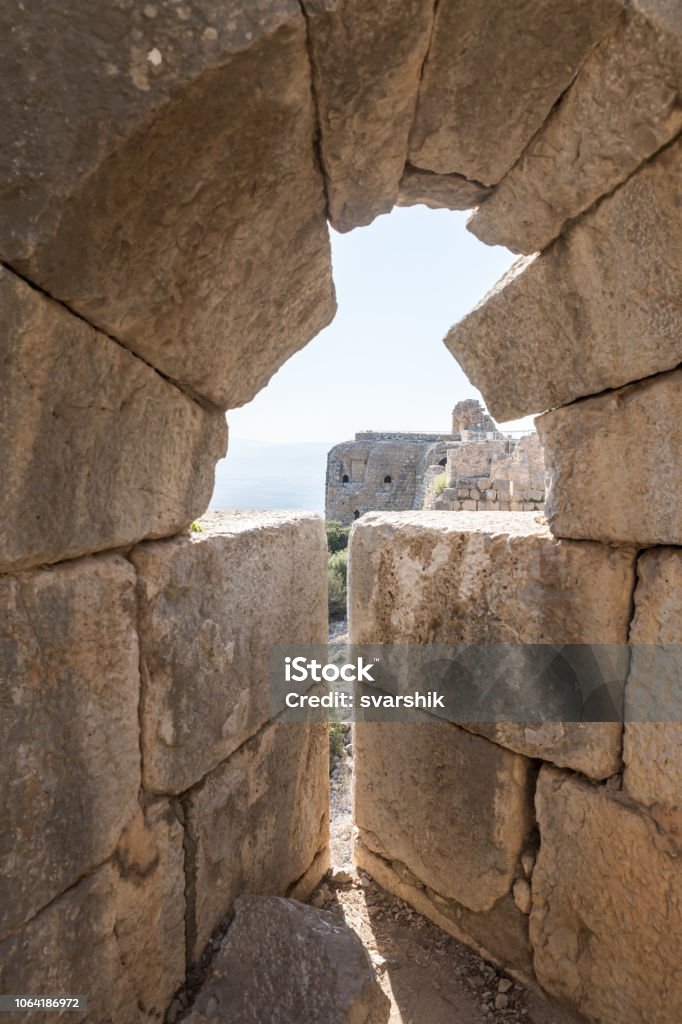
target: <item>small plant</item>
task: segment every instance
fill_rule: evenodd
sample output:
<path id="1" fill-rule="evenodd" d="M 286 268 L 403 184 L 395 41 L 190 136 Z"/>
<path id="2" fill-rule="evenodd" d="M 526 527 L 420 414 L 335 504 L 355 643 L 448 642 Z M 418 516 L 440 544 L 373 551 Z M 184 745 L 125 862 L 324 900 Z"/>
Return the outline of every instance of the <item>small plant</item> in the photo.
<path id="1" fill-rule="evenodd" d="M 432 484 L 432 489 L 434 493 L 439 495 L 442 494 L 446 487 L 446 482 L 447 484 L 445 473 L 441 473 L 438 477 L 435 478 Z"/>
<path id="2" fill-rule="evenodd" d="M 351 526 L 342 524 L 335 521 L 326 521 L 326 530 L 328 549 L 330 555 L 347 548 Z"/>
<path id="3" fill-rule="evenodd" d="M 329 727 L 329 740 L 330 756 L 342 757 L 344 749 L 344 728 L 342 723 L 338 721 L 331 721 Z"/>
<path id="4" fill-rule="evenodd" d="M 199 533 L 204 532 L 203 526 L 197 521 L 194 521 L 189 528 L 192 533 Z"/>
<path id="5" fill-rule="evenodd" d="M 347 550 L 339 550 L 329 556 L 328 565 L 328 581 L 329 615 L 331 619 L 343 618 L 346 614 L 347 590 Z"/>

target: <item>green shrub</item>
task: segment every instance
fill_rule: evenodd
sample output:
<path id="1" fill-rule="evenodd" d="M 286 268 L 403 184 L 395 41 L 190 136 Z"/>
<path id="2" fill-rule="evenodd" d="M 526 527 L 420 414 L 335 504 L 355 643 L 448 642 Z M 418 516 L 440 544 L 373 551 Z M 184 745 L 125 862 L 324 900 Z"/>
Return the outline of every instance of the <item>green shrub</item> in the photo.
<path id="1" fill-rule="evenodd" d="M 446 478 L 445 473 L 441 473 L 433 482 L 432 487 L 433 492 L 437 494 L 442 494 L 446 487 Z"/>
<path id="2" fill-rule="evenodd" d="M 329 725 L 329 739 L 330 755 L 339 757 L 343 754 L 344 748 L 344 734 L 343 723 L 336 721 L 331 721 Z"/>
<path id="3" fill-rule="evenodd" d="M 342 524 L 335 521 L 326 521 L 326 530 L 328 549 L 330 555 L 347 548 L 351 526 Z"/>
<path id="4" fill-rule="evenodd" d="M 343 618 L 346 614 L 347 590 L 347 550 L 340 550 L 329 556 L 328 564 L 328 581 L 329 615 L 332 619 Z"/>

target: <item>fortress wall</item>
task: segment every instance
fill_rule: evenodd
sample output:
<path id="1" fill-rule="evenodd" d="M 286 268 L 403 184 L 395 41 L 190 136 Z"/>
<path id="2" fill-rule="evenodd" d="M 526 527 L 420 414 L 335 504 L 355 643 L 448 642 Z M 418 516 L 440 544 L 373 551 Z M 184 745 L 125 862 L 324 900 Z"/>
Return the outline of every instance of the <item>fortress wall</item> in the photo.
<path id="1" fill-rule="evenodd" d="M 0 583 L 6 613 L 0 640 L 0 676 L 7 695 L 0 721 L 3 828 L 0 850 L 0 986 L 4 992 L 69 992 L 87 996 L 89 1019 L 123 1024 L 163 1019 L 165 1009 L 236 896 L 247 890 L 306 898 L 328 867 L 328 741 L 326 725 L 284 725 L 271 721 L 269 650 L 272 642 L 326 642 L 326 545 L 322 521 L 307 513 L 209 513 L 196 532 L 133 546 L 121 554 L 103 554 L 3 576 Z"/>
<path id="2" fill-rule="evenodd" d="M 533 815 L 532 844 L 517 832 L 515 874 L 493 908 L 473 907 L 476 885 L 468 886 L 465 900 L 452 887 L 440 850 L 461 851 L 467 870 L 476 862 L 481 880 L 499 869 L 500 840 L 491 833 L 482 848 L 473 844 L 489 827 L 490 811 L 512 801 L 508 790 L 481 796 L 481 768 L 444 781 L 459 763 L 457 726 L 451 726 L 451 769 L 445 756 L 415 758 L 407 747 L 389 775 L 382 763 L 386 726 L 357 725 L 356 860 L 384 885 L 444 927 L 598 1024 L 674 1024 L 682 1012 L 682 875 L 680 855 L 679 722 L 680 612 L 676 589 L 682 502 L 678 425 L 682 420 L 680 373 L 682 321 L 673 297 L 680 284 L 680 142 L 673 143 L 582 217 L 543 252 L 520 263 L 448 337 L 448 344 L 500 419 L 553 407 L 536 421 L 547 464 L 547 525 L 529 513 L 513 522 L 500 511 L 441 520 L 407 514 L 366 516 L 352 531 L 350 567 L 351 638 L 383 642 L 478 641 L 635 643 L 623 700 L 630 722 L 467 725 L 540 769 L 516 824 Z M 509 464 L 509 485 L 533 481 L 539 466 L 531 451 L 522 451 Z M 464 841 L 448 811 L 455 792 L 474 819 Z M 428 847 L 409 826 L 427 799 L 433 800 Z M 463 488 L 443 491 L 442 502 L 472 501 Z M 496 786 L 510 786 L 513 775 L 499 771 Z M 521 919 L 524 939 L 508 944 Z M 486 495 L 476 488 L 477 509 L 485 508 Z M 518 173 L 531 174 L 535 165 L 520 163 Z M 434 737 L 448 727 L 433 723 Z"/>
<path id="3" fill-rule="evenodd" d="M 322 729 L 287 731 L 264 716 L 261 652 L 277 636 L 323 641 L 325 558 L 322 524 L 293 516 L 207 523 L 202 535 L 182 534 L 208 503 L 213 465 L 226 448 L 222 410 L 248 402 L 284 361 L 328 323 L 335 309 L 326 215 L 345 231 L 402 200 L 449 206 L 481 201 L 472 229 L 527 255 L 450 334 L 448 344 L 499 420 L 538 412 L 550 470 L 549 531 L 533 517 L 414 517 L 408 552 L 384 512 L 359 524 L 351 548 L 352 631 L 366 618 L 380 639 L 480 636 L 634 638 L 650 645 L 680 641 L 674 584 L 680 545 L 681 472 L 673 457 L 680 416 L 680 19 L 669 0 L 538 0 L 528 33 L 529 5 L 496 0 L 447 0 L 402 4 L 277 0 L 131 5 L 50 0 L 0 12 L 7 99 L 0 150 L 0 238 L 2 314 L 0 587 L 6 611 L 0 630 L 3 778 L 0 979 L 3 991 L 81 991 L 92 1007 L 72 1019 L 114 1024 L 160 1020 L 206 936 L 238 891 L 251 888 L 304 895 L 326 868 L 326 746 Z M 385 737 L 358 736 L 358 859 L 381 881 L 439 922 L 600 1024 L 676 1024 L 682 1015 L 679 748 L 675 722 L 486 735 L 437 722 L 424 749 L 399 747 L 401 791 L 385 766 Z M 677 686 L 634 659 L 625 704 Z M 373 618 L 372 592 L 387 585 L 366 541 L 373 535 L 399 587 Z M 419 497 L 419 469 L 408 469 L 395 485 Z M 400 555 L 420 566 L 408 588 L 396 565 Z M 449 785 L 441 800 L 420 798 L 439 784 L 439 764 Z M 434 838 L 430 850 L 415 846 L 416 822 Z M 447 810 L 450 801 L 470 816 L 467 830 Z M 358 488 L 370 454 L 348 476 Z M 410 798 L 414 823 L 399 804 Z"/>

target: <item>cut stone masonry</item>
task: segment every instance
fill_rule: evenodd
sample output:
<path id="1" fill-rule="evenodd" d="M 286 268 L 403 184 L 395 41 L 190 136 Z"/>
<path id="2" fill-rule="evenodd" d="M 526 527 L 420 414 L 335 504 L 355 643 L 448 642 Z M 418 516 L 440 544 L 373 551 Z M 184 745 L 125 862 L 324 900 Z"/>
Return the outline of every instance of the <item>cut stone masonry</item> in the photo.
<path id="1" fill-rule="evenodd" d="M 0 55 L 7 85 L 0 151 L 0 291 L 4 318 L 0 418 L 0 590 L 6 611 L 0 630 L 3 829 L 0 840 L 0 987 L 4 992 L 76 991 L 89 997 L 92 1024 L 159 1022 L 211 931 L 244 888 L 305 897 L 326 869 L 327 752 L 323 727 L 282 727 L 266 713 L 267 669 L 263 653 L 274 638 L 325 643 L 323 525 L 312 517 L 267 515 L 206 520 L 203 534 L 179 537 L 209 502 L 213 466 L 226 450 L 223 410 L 248 402 L 284 361 L 329 322 L 335 309 L 326 215 L 340 231 L 366 223 L 398 202 L 450 208 L 481 204 L 470 225 L 481 237 L 528 254 L 449 335 L 448 344 L 500 422 L 537 412 L 549 470 L 548 527 L 539 513 L 371 513 L 352 536 L 349 577 L 352 638 L 389 642 L 635 642 L 625 699 L 628 722 L 462 727 L 435 719 L 423 744 L 388 744 L 388 726 L 357 729 L 357 863 L 436 922 L 598 1024 L 676 1024 L 682 1018 L 679 721 L 638 721 L 641 703 L 657 699 L 668 713 L 680 694 L 676 663 L 647 656 L 678 644 L 682 421 L 680 10 L 675 0 L 370 0 L 192 0 L 188 3 L 50 0 L 0 10 Z M 421 505 L 433 465 L 457 485 L 441 501 L 503 506 L 499 481 L 516 477 L 458 476 L 455 438 L 430 440 L 420 484 L 417 453 L 400 486 Z M 369 468 L 371 447 L 393 442 L 359 437 Z M 535 474 L 532 452 L 519 471 Z"/>

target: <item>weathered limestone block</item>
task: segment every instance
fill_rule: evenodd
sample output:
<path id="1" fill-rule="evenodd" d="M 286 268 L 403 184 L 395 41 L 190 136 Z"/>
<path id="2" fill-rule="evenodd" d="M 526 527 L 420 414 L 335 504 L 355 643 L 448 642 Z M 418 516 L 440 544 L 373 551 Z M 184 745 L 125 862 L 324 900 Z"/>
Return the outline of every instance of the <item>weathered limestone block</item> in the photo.
<path id="1" fill-rule="evenodd" d="M 437 8 L 433 38 L 424 69 L 416 116 L 410 139 L 409 159 L 412 164 L 442 174 L 457 173 L 487 185 L 496 183 L 513 164 L 549 114 L 555 102 L 567 88 L 592 48 L 603 36 L 622 6 L 617 0 L 524 0 L 511 4 L 506 0 L 442 0 Z"/>
<path id="2" fill-rule="evenodd" d="M 678 457 L 682 447 L 682 370 L 677 370 L 548 413 L 535 420 L 545 449 L 548 489 L 545 512 L 552 531 L 556 536 L 597 540 L 645 547 L 658 544 L 682 544 L 682 468 Z"/>
<path id="3" fill-rule="evenodd" d="M 423 723 L 355 723 L 354 752 L 357 767 L 354 782 L 354 817 L 365 845 L 385 860 L 401 862 L 424 884 L 447 899 L 453 899 L 474 912 L 490 911 L 511 889 L 524 847 L 529 841 L 533 826 L 532 793 L 535 772 L 529 760 L 449 723 L 434 721 Z"/>
<path id="4" fill-rule="evenodd" d="M 187 838 L 188 916 L 188 955 L 193 962 L 199 957 L 213 929 L 230 909 L 237 896 L 246 891 L 269 895 L 293 895 L 304 900 L 328 869 L 328 733 L 326 724 L 273 724 L 267 725 L 186 795 L 184 802 Z"/>
<path id="5" fill-rule="evenodd" d="M 206 1024 L 220 1019 L 235 1024 L 259 1024 L 276 1018 L 277 1024 L 385 1024 L 390 1014 L 390 1002 L 377 981 L 371 961 L 358 935 L 346 924 L 327 912 L 294 901 L 274 897 L 242 896 L 236 901 L 234 919 L 198 995 L 186 1024 Z"/>
<path id="6" fill-rule="evenodd" d="M 83 875 L 109 857 L 137 806 L 140 772 L 138 713 L 139 693 L 138 647 L 135 626 L 134 573 L 127 561 L 111 555 L 0 579 L 0 705 L 0 749 L 0 792 L 2 799 L 0 842 L 0 935 L 19 926 Z"/>
<path id="7" fill-rule="evenodd" d="M 493 439 L 450 446 L 447 452 L 447 464 L 446 475 L 449 486 L 457 486 L 460 480 L 478 476 L 483 477 L 489 472 L 493 459 L 502 458 L 508 450 L 509 444 L 504 439 Z"/>
<path id="8" fill-rule="evenodd" d="M 5 993 L 21 993 L 86 996 L 88 1013 L 68 1013 L 70 1021 L 97 1021 L 106 1024 L 141 1024 L 163 1020 L 164 1012 L 185 976 L 184 890 L 182 829 L 164 801 L 149 806 L 144 817 L 139 809 L 114 858 L 73 886 L 19 930 L 0 941 L 0 989 Z M 64 1014 L 40 1012 L 23 1014 L 21 1020 L 51 1024 L 64 1020 Z"/>
<path id="9" fill-rule="evenodd" d="M 439 513 L 377 513 L 365 515 L 352 530 L 350 567 L 350 630 L 353 643 L 512 643 L 623 644 L 627 641 L 634 576 L 635 551 L 592 544 L 555 541 L 542 519 L 533 513 L 461 512 L 449 517 Z M 547 759 L 597 778 L 607 777 L 620 769 L 621 728 L 618 722 L 558 722 L 530 725 L 518 723 L 465 725 L 470 729 L 525 755 Z"/>
<path id="10" fill-rule="evenodd" d="M 142 725 L 144 784 L 148 792 L 177 794 L 191 787 L 259 729 L 271 717 L 270 648 L 272 644 L 325 644 L 327 635 L 326 544 L 323 521 L 311 514 L 287 512 L 210 512 L 200 522 L 203 531 L 159 543 L 146 543 L 135 548 L 130 556 L 138 572 L 139 616 L 143 696 Z"/>
<path id="11" fill-rule="evenodd" d="M 580 214 L 623 181 L 682 128 L 682 15 L 659 0 L 636 1 L 587 59 L 572 86 L 490 198 L 469 221 L 468 228 L 486 244 L 502 244 L 516 252 L 531 253 L 545 248 L 561 231 L 566 221 Z"/>
<path id="12" fill-rule="evenodd" d="M 433 209 L 467 210 L 478 206 L 489 193 L 489 188 L 457 174 L 440 175 L 407 165 L 400 181 L 397 205 L 406 206 L 421 204 Z"/>
<path id="13" fill-rule="evenodd" d="M 652 820 L 603 787 L 594 787 L 563 771 L 542 767 L 536 801 L 541 838 L 539 854 L 532 878 L 533 900 L 530 928 L 536 974 L 541 985 L 551 994 L 574 1005 L 586 1018 L 605 1024 L 677 1024 L 682 1013 L 682 860 L 660 834 Z"/>
<path id="14" fill-rule="evenodd" d="M 512 895 L 503 896 L 490 911 L 475 912 L 451 899 L 447 899 L 425 885 L 399 860 L 387 861 L 363 843 L 363 833 L 358 833 L 355 838 L 353 856 L 357 866 L 368 873 L 385 890 L 406 901 L 421 914 L 433 921 L 442 929 L 476 950 L 484 957 L 503 966 L 517 976 L 534 982 L 526 914 L 519 912 Z"/>
<path id="15" fill-rule="evenodd" d="M 414 115 L 421 72 L 432 31 L 434 0 L 302 0 L 308 21 L 320 131 L 321 159 L 326 178 L 330 221 L 337 230 L 344 231 L 370 223 L 377 215 L 389 212 L 395 203 L 407 156 L 408 138 Z"/>
<path id="16" fill-rule="evenodd" d="M 0 178 L 8 183 L 0 196 L 0 253 L 7 263 L 143 357 L 186 390 L 227 409 L 249 401 L 284 361 L 329 322 L 334 311 L 322 178 L 314 156 L 315 123 L 305 21 L 298 0 L 195 0 L 191 3 L 113 4 L 108 0 L 51 0 L 22 10 L 20 19 L 9 5 L 0 16 L 2 62 L 8 81 Z M 41 68 L 39 77 L 25 74 L 31 64 Z"/>
<path id="17" fill-rule="evenodd" d="M 1 355 L 0 448 L 2 463 L 0 498 L 0 571 L 56 561 L 107 548 L 123 546 L 147 536 L 161 536 L 183 529 L 206 508 L 212 491 L 214 464 L 225 452 L 226 430 L 224 415 L 202 409 L 142 361 L 0 267 L 0 300 L 5 321 Z"/>
<path id="18" fill-rule="evenodd" d="M 682 263 L 682 220 L 679 211 L 682 195 L 682 142 L 678 140 L 574 225 L 543 254 L 519 260 L 475 309 L 450 330 L 445 343 L 474 384 L 482 391 L 493 417 L 503 422 L 534 412 L 539 412 L 675 367 L 682 359 L 682 315 L 679 302 L 679 268 Z"/>
<path id="19" fill-rule="evenodd" d="M 623 779 L 625 790 L 637 801 L 651 808 L 658 821 L 682 832 L 682 550 L 670 548 L 659 548 L 643 553 L 637 564 L 638 583 L 635 592 L 635 612 L 630 637 L 633 645 L 631 667 L 626 690 L 624 752 L 625 769 Z"/>

